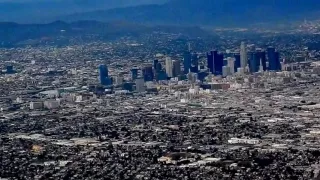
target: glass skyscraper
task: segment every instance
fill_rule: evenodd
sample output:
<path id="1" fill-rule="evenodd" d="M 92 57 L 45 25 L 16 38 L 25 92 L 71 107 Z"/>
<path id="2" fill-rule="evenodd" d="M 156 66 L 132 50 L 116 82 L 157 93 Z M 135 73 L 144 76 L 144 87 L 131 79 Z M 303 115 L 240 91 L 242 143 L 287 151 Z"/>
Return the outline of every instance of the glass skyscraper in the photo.
<path id="1" fill-rule="evenodd" d="M 101 85 L 110 85 L 111 83 L 111 81 L 108 74 L 108 70 L 107 66 L 102 64 L 102 65 L 99 66 L 99 80 Z"/>
<path id="2" fill-rule="evenodd" d="M 255 73 L 253 72 L 258 72 L 259 70 L 260 62 L 259 58 L 258 53 L 254 52 L 250 52 L 249 55 L 249 66 L 250 72 Z"/>
<path id="3" fill-rule="evenodd" d="M 153 81 L 154 80 L 154 76 L 153 69 L 152 65 L 150 65 L 143 68 L 143 77 L 145 82 L 149 81 Z"/>
<path id="4" fill-rule="evenodd" d="M 280 60 L 279 53 L 274 50 L 276 49 L 272 47 L 268 47 L 270 48 L 267 48 L 267 53 L 269 64 L 269 68 L 267 68 L 271 71 L 277 71 L 281 70 Z"/>

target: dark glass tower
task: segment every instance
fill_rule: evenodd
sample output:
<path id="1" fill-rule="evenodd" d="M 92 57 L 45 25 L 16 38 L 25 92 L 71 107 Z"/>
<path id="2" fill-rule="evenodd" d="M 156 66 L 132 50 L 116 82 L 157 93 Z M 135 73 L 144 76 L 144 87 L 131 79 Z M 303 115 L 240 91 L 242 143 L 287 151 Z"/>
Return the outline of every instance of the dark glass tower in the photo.
<path id="1" fill-rule="evenodd" d="M 190 68 L 190 72 L 194 73 L 198 73 L 199 72 L 198 65 L 199 65 L 198 58 L 198 54 L 197 53 L 193 53 L 192 55 L 192 59 Z"/>
<path id="2" fill-rule="evenodd" d="M 106 65 L 100 65 L 99 68 L 99 76 L 100 84 L 103 85 L 109 85 L 111 84 L 110 79 L 108 73 L 108 69 Z"/>
<path id="3" fill-rule="evenodd" d="M 218 51 L 212 51 L 208 54 L 207 55 L 207 64 L 208 68 L 213 75 L 215 72 L 215 59 L 219 58 L 218 57 Z"/>
<path id="4" fill-rule="evenodd" d="M 131 76 L 132 80 L 136 80 L 138 77 L 138 69 L 137 68 L 133 68 L 132 70 L 131 68 Z"/>
<path id="5" fill-rule="evenodd" d="M 155 71 L 156 69 L 156 67 L 159 62 L 159 61 L 160 60 L 156 59 L 154 60 L 153 61 L 153 67 Z"/>
<path id="6" fill-rule="evenodd" d="M 277 71 L 281 70 L 279 53 L 277 52 L 275 52 L 275 48 L 271 47 L 270 46 L 267 50 L 268 59 L 269 63 L 269 70 L 272 71 Z"/>
<path id="7" fill-rule="evenodd" d="M 147 66 L 143 68 L 143 77 L 145 82 L 149 81 L 153 81 L 154 77 L 153 69 L 152 65 L 148 66 Z"/>
<path id="8" fill-rule="evenodd" d="M 249 66 L 250 72 L 255 73 L 253 72 L 258 72 L 259 70 L 260 63 L 258 53 L 254 52 L 250 52 L 249 55 Z"/>
<path id="9" fill-rule="evenodd" d="M 215 73 L 213 74 L 218 75 L 222 75 L 222 70 L 224 63 L 223 58 L 224 60 L 224 56 L 221 52 L 221 54 L 218 54 L 216 59 L 215 57 L 214 59 Z"/>

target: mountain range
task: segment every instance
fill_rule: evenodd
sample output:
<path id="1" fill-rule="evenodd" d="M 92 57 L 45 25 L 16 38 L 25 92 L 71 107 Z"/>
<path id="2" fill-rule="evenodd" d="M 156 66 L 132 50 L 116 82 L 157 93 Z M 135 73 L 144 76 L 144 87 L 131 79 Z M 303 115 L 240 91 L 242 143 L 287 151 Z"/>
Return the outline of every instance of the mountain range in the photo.
<path id="1" fill-rule="evenodd" d="M 272 22 L 281 23 L 286 22 L 290 22 L 307 18 L 316 18 L 320 10 L 320 5 L 319 0 L 265 0 L 261 1 L 255 0 L 172 0 L 164 4 L 156 5 L 142 5 L 133 7 L 119 8 L 82 13 L 78 13 L 62 17 L 62 19 L 70 21 L 87 19 L 88 20 L 98 20 L 102 21 L 117 20 L 124 20 L 132 22 L 156 24 L 169 24 L 192 25 L 201 25 L 234 26 L 243 26 L 249 24 Z"/>
<path id="2" fill-rule="evenodd" d="M 75 13 L 81 13 L 90 11 L 103 10 L 133 6 L 145 4 L 153 4 L 164 3 L 169 0 L 0 0 L 0 21 L 5 22 L 33 23 L 42 23 L 57 20 L 56 17 Z"/>
<path id="3" fill-rule="evenodd" d="M 46 43 L 49 41 L 64 40 L 67 42 L 72 37 L 83 39 L 89 37 L 89 41 L 96 37 L 99 39 L 106 39 L 110 40 L 125 36 L 135 37 L 139 37 L 142 35 L 151 34 L 155 32 L 160 32 L 178 34 L 190 37 L 207 37 L 212 35 L 201 28 L 193 26 L 193 27 L 164 26 L 163 25 L 149 26 L 124 22 L 109 22 L 87 21 L 77 21 L 70 23 L 58 21 L 46 24 L 21 24 L 9 22 L 4 22 L 0 23 L 0 47 L 12 47 L 19 45 L 31 44 L 25 42 L 36 42 L 32 44 Z"/>
<path id="4" fill-rule="evenodd" d="M 260 23 L 274 23 L 293 22 L 299 20 L 317 18 L 320 14 L 320 5 L 319 0 L 224 0 L 89 0 L 15 0 L 11 1 L 7 0 L 0 0 L 0 21 L 10 21 L 22 23 L 46 23 L 58 20 L 68 21 L 69 22 L 83 20 L 91 20 L 107 22 L 110 21 L 125 21 L 137 23 L 148 24 L 198 25 L 219 26 L 243 26 Z"/>

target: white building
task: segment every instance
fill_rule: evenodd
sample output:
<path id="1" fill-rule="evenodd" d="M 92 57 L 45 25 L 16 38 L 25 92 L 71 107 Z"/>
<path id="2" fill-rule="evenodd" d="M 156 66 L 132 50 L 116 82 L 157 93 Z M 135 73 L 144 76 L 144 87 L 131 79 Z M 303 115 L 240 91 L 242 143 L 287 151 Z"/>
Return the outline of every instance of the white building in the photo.
<path id="1" fill-rule="evenodd" d="M 136 91 L 139 92 L 145 92 L 146 91 L 144 79 L 142 78 L 138 78 L 140 79 L 136 79 L 135 84 L 136 82 Z"/>
<path id="2" fill-rule="evenodd" d="M 246 68 L 248 59 L 247 58 L 247 51 L 245 42 L 241 42 L 240 51 L 240 61 L 241 67 L 245 69 Z"/>
<path id="3" fill-rule="evenodd" d="M 253 145 L 261 143 L 260 142 L 260 140 L 256 139 L 246 139 L 234 138 L 230 138 L 232 139 L 228 140 L 228 143 L 231 144 L 249 144 Z"/>
<path id="4" fill-rule="evenodd" d="M 60 100 L 48 100 L 44 102 L 44 107 L 48 109 L 55 109 L 60 107 Z"/>
<path id="5" fill-rule="evenodd" d="M 230 74 L 234 74 L 236 72 L 234 71 L 235 65 L 235 59 L 230 57 L 227 59 L 228 66 L 230 70 Z"/>
<path id="6" fill-rule="evenodd" d="M 223 66 L 222 71 L 222 76 L 225 77 L 231 74 L 230 71 L 230 67 L 227 66 Z"/>
<path id="7" fill-rule="evenodd" d="M 37 109 L 42 109 L 43 107 L 43 102 L 30 102 L 30 109 L 34 110 Z"/>
<path id="8" fill-rule="evenodd" d="M 174 77 L 173 70 L 173 62 L 171 58 L 170 57 L 166 57 L 166 64 L 165 62 L 166 72 L 168 77 Z"/>

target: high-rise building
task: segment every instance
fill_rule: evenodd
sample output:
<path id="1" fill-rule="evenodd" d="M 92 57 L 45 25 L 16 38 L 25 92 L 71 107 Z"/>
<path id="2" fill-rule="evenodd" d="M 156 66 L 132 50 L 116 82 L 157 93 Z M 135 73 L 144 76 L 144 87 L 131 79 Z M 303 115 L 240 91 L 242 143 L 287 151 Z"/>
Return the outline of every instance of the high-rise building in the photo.
<path id="1" fill-rule="evenodd" d="M 177 77 L 181 75 L 181 64 L 180 60 L 174 60 L 173 63 L 173 77 Z"/>
<path id="2" fill-rule="evenodd" d="M 156 70 L 157 66 L 157 64 L 160 62 L 158 61 L 160 60 L 156 59 L 154 60 L 153 61 L 153 69 Z"/>
<path id="3" fill-rule="evenodd" d="M 11 74 L 15 73 L 15 72 L 12 65 L 8 65 L 7 67 L 6 65 L 6 72 L 7 74 Z"/>
<path id="4" fill-rule="evenodd" d="M 173 62 L 171 58 L 170 57 L 166 57 L 166 65 L 165 63 L 166 68 L 166 72 L 168 77 L 174 77 L 173 74 Z"/>
<path id="5" fill-rule="evenodd" d="M 123 77 L 122 75 L 119 75 L 115 77 L 115 84 L 118 85 L 122 85 L 123 83 L 124 78 Z"/>
<path id="6" fill-rule="evenodd" d="M 198 73 L 199 69 L 198 54 L 197 53 L 193 53 L 192 56 L 191 64 L 190 68 L 190 72 L 194 73 Z"/>
<path id="7" fill-rule="evenodd" d="M 237 69 L 241 67 L 241 61 L 240 54 L 234 54 L 235 62 L 234 72 L 237 72 Z"/>
<path id="8" fill-rule="evenodd" d="M 269 68 L 267 68 L 271 71 L 277 71 L 281 70 L 280 60 L 279 53 L 274 50 L 276 49 L 272 47 L 268 47 L 267 49 L 267 53 L 269 65 Z"/>
<path id="9" fill-rule="evenodd" d="M 143 68 L 142 73 L 143 71 L 143 75 L 144 81 L 148 82 L 149 81 L 153 81 L 154 79 L 153 67 L 151 64 Z"/>
<path id="10" fill-rule="evenodd" d="M 235 72 L 235 59 L 230 57 L 229 57 L 227 59 L 227 66 L 229 67 L 230 73 L 230 74 L 234 74 Z"/>
<path id="11" fill-rule="evenodd" d="M 190 51 L 186 51 L 185 53 L 184 51 L 183 57 L 184 61 L 183 59 L 184 73 L 184 74 L 188 74 L 190 71 L 190 69 L 192 61 L 192 56 Z"/>
<path id="12" fill-rule="evenodd" d="M 111 83 L 108 72 L 108 70 L 107 66 L 102 64 L 102 65 L 99 66 L 99 80 L 101 85 L 110 85 Z"/>
<path id="13" fill-rule="evenodd" d="M 213 73 L 214 72 L 213 59 L 213 52 L 212 51 L 209 53 L 207 53 L 207 68 L 208 68 L 210 73 Z"/>
<path id="14" fill-rule="evenodd" d="M 140 93 L 143 92 L 145 92 L 146 88 L 145 90 L 145 82 L 143 78 L 139 78 L 135 80 L 136 87 L 136 91 Z"/>
<path id="15" fill-rule="evenodd" d="M 259 71 L 260 61 L 258 54 L 255 52 L 250 52 L 249 55 L 249 69 L 251 73 L 257 72 Z"/>
<path id="16" fill-rule="evenodd" d="M 136 68 L 132 68 L 134 69 L 131 69 L 131 78 L 133 81 L 137 79 L 138 77 L 138 70 L 140 69 Z"/>
<path id="17" fill-rule="evenodd" d="M 158 73 L 161 71 L 162 71 L 162 65 L 159 61 L 156 65 L 156 67 L 155 72 Z"/>
<path id="18" fill-rule="evenodd" d="M 245 42 L 241 42 L 240 51 L 240 56 L 241 66 L 242 68 L 246 68 L 246 67 L 248 63 L 247 53 L 247 49 L 245 48 L 247 48 Z"/>
<path id="19" fill-rule="evenodd" d="M 224 60 L 224 56 L 221 52 L 220 54 L 218 54 L 217 58 L 214 59 L 214 60 L 215 73 L 213 74 L 218 75 L 222 75 L 222 72 Z"/>
<path id="20" fill-rule="evenodd" d="M 207 62 L 208 68 L 212 74 L 218 75 L 222 75 L 223 60 L 224 58 L 223 59 L 223 54 L 218 54 L 218 51 L 211 51 L 210 54 L 207 54 Z"/>
<path id="21" fill-rule="evenodd" d="M 222 71 L 222 76 L 225 77 L 231 74 L 230 71 L 230 67 L 227 66 L 223 66 Z"/>
<path id="22" fill-rule="evenodd" d="M 218 57 L 218 51 L 214 50 L 215 51 L 211 51 L 208 55 L 207 53 L 207 64 L 208 68 L 213 75 L 215 72 L 215 68 L 214 59 L 217 59 Z"/>
<path id="23" fill-rule="evenodd" d="M 267 70 L 266 59 L 266 52 L 264 51 L 258 51 L 257 54 L 259 61 L 259 63 L 263 63 L 261 64 L 263 68 L 263 71 L 266 71 Z"/>
<path id="24" fill-rule="evenodd" d="M 280 71 L 282 69 L 280 59 L 280 53 L 279 52 L 275 52 L 275 59 L 277 67 L 277 70 Z"/>

